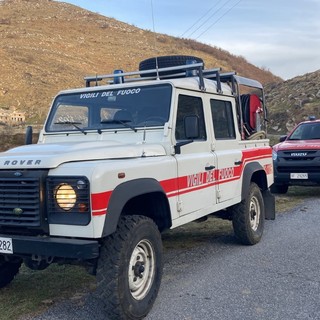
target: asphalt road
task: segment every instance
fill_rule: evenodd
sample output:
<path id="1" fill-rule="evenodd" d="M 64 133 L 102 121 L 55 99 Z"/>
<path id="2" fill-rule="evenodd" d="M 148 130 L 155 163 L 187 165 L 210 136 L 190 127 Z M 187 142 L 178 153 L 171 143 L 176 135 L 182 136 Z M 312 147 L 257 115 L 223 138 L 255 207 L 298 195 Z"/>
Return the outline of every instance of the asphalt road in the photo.
<path id="1" fill-rule="evenodd" d="M 320 319 L 320 199 L 308 200 L 289 212 L 278 215 L 276 221 L 266 221 L 265 231 L 262 241 L 254 246 L 240 246 L 231 235 L 209 239 L 200 245 L 188 250 L 176 249 L 170 249 L 165 255 L 164 275 L 159 295 L 153 308 L 146 319 L 151 320 L 238 320 L 277 320 L 289 320 Z M 44 314 L 31 320 L 107 320 L 98 301 L 90 296 L 80 302 L 72 302 L 68 301 L 53 307 Z"/>

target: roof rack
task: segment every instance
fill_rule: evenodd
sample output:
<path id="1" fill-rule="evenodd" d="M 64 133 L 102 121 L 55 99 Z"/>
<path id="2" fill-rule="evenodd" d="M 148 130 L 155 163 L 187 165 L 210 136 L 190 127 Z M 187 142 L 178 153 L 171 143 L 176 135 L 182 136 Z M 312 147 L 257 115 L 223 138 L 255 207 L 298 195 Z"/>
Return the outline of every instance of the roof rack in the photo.
<path id="1" fill-rule="evenodd" d="M 194 77 L 199 77 L 199 90 L 205 91 L 204 79 L 214 80 L 217 84 L 217 90 L 220 94 L 222 91 L 222 87 L 221 83 L 228 83 L 231 87 L 233 94 L 236 94 L 238 85 L 242 85 L 262 89 L 263 87 L 258 81 L 236 75 L 236 72 L 220 73 L 221 68 L 207 69 L 203 69 L 204 65 L 203 63 L 193 63 L 191 64 L 182 65 L 171 67 L 153 69 L 141 71 L 127 72 L 124 73 L 122 70 L 115 70 L 113 74 L 108 74 L 84 77 L 86 87 L 90 87 L 92 82 L 96 84 L 94 85 L 98 87 L 98 83 L 103 80 L 109 79 L 108 84 L 114 84 L 150 80 L 171 79 L 175 78 Z"/>
<path id="2" fill-rule="evenodd" d="M 86 83 L 86 87 L 90 87 L 93 82 L 96 86 L 101 81 L 105 79 L 112 79 L 108 82 L 111 84 L 138 81 L 152 80 L 167 79 L 188 77 L 192 77 L 199 76 L 199 86 L 200 90 L 205 90 L 204 82 L 203 69 L 204 63 L 192 63 L 194 64 L 189 64 L 172 67 L 153 69 L 141 71 L 127 72 L 125 73 L 120 70 L 116 70 L 114 73 L 110 74 L 92 76 L 88 76 L 84 78 Z M 220 68 L 210 70 L 211 74 L 216 74 L 216 77 L 219 78 L 219 74 Z M 221 85 L 217 87 L 219 87 L 221 91 Z M 133 77 L 138 76 L 140 77 Z"/>

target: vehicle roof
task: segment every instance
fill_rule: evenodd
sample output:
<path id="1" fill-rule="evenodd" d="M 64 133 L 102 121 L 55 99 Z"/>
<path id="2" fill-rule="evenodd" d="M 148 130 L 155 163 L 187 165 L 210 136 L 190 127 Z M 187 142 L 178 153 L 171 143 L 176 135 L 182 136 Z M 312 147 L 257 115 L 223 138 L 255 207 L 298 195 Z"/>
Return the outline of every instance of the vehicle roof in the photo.
<path id="1" fill-rule="evenodd" d="M 166 84 L 169 84 L 176 88 L 184 89 L 189 90 L 201 92 L 199 88 L 199 77 L 187 77 L 183 78 L 160 80 L 144 80 L 141 77 L 141 81 L 130 81 L 125 83 L 117 84 L 110 84 L 79 88 L 64 90 L 59 92 L 59 94 L 64 94 L 79 93 L 96 91 L 107 90 L 118 90 L 135 87 L 146 86 L 154 86 Z M 213 80 L 204 79 L 205 88 L 205 92 L 214 93 L 219 93 L 217 89 L 217 82 Z M 229 85 L 222 83 L 222 95 L 232 95 L 232 91 Z"/>
<path id="2" fill-rule="evenodd" d="M 320 123 L 320 119 L 316 119 L 314 120 L 308 120 L 300 122 L 298 125 L 305 124 Z"/>

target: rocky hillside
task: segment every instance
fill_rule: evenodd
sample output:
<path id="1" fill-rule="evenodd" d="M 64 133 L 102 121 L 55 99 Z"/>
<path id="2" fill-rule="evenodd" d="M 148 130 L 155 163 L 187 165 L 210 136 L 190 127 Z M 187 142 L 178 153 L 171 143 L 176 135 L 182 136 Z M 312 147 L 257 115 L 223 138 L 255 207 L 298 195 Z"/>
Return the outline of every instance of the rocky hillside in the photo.
<path id="1" fill-rule="evenodd" d="M 241 75 L 255 78 L 265 84 L 281 81 L 278 77 L 249 63 L 244 59 L 219 48 L 209 46 L 193 41 L 171 37 L 163 34 L 155 34 L 98 14 L 87 11 L 75 6 L 49 0 L 0 0 L 0 63 L 1 67 L 0 88 L 0 108 L 9 110 L 13 108 L 26 112 L 27 122 L 34 124 L 43 122 L 51 101 L 55 94 L 61 89 L 84 86 L 83 76 L 90 75 L 111 73 L 114 69 L 122 69 L 126 71 L 136 70 L 140 61 L 155 55 L 184 54 L 199 56 L 205 61 L 207 67 L 222 67 L 224 71 L 234 70 Z"/>
<path id="2" fill-rule="evenodd" d="M 265 89 L 266 95 L 266 99 L 270 112 L 270 128 L 269 132 L 273 133 L 286 134 L 287 132 L 292 130 L 295 125 L 304 120 L 306 120 L 312 115 L 316 116 L 316 118 L 320 118 L 320 69 L 318 71 L 294 78 L 287 81 L 270 84 L 266 85 Z"/>

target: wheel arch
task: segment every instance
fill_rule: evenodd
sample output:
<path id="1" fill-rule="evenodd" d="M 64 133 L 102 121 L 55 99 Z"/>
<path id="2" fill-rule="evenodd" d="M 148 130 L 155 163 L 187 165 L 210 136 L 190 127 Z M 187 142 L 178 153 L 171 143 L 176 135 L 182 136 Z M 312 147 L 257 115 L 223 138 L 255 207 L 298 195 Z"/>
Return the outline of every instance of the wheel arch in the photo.
<path id="1" fill-rule="evenodd" d="M 268 220 L 275 220 L 275 199 L 268 188 L 267 178 L 266 173 L 262 166 L 259 162 L 252 162 L 247 164 L 244 170 L 243 174 L 243 178 L 241 195 L 241 199 L 244 200 L 248 195 L 250 183 L 253 182 L 257 184 L 261 190 L 262 195 L 264 200 L 265 214 L 265 218 Z"/>
<path id="2" fill-rule="evenodd" d="M 267 189 L 267 177 L 265 172 L 263 168 L 260 163 L 256 162 L 251 162 L 245 166 L 243 173 L 242 189 L 241 196 L 242 200 L 246 198 L 248 194 L 249 190 L 250 182 L 254 182 L 259 186 L 262 191 L 266 189 Z"/>
<path id="3" fill-rule="evenodd" d="M 137 214 L 146 216 L 154 220 L 160 231 L 170 228 L 172 224 L 169 202 L 165 192 L 158 181 L 152 178 L 143 178 L 141 179 L 137 179 L 125 182 L 117 186 L 112 192 L 108 206 L 102 237 L 112 234 L 116 230 L 120 216 L 123 215 L 132 215 Z"/>

